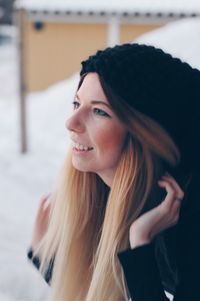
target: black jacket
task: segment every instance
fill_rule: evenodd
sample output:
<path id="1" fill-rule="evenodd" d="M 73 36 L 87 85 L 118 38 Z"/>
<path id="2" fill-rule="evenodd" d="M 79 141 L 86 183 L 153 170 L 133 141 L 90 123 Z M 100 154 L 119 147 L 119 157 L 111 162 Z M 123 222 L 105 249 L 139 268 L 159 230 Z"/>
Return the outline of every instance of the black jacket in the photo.
<path id="1" fill-rule="evenodd" d="M 182 204 L 178 223 L 174 226 L 162 232 L 149 244 L 132 249 L 126 250 L 117 255 L 123 268 L 125 276 L 132 300 L 137 301 L 169 301 L 164 292 L 165 290 L 174 295 L 173 301 L 195 301 L 200 300 L 199 294 L 200 284 L 200 207 L 200 173 L 194 173 L 192 177 Z"/>

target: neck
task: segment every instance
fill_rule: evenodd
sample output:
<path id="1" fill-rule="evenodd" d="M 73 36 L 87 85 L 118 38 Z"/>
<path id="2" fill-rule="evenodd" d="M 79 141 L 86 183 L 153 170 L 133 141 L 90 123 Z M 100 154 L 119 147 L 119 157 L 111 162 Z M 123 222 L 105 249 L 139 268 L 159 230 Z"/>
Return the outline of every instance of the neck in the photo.
<path id="1" fill-rule="evenodd" d="M 102 180 L 107 186 L 111 188 L 113 182 L 114 176 L 112 176 L 112 177 L 107 174 L 104 174 L 104 175 L 100 173 L 97 173 Z"/>

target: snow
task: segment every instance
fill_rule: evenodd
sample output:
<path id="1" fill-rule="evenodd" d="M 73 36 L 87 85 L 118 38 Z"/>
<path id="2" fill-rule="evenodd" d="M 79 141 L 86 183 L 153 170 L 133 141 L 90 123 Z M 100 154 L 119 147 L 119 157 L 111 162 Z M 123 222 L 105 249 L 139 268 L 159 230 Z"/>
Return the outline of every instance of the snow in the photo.
<path id="1" fill-rule="evenodd" d="M 195 19 L 187 19 L 179 20 L 175 22 L 169 23 L 163 27 L 142 35 L 134 41 L 153 45 L 161 48 L 165 51 L 171 53 L 173 56 L 178 57 L 187 62 L 192 66 L 200 69 L 200 59 L 199 55 L 200 51 L 200 18 Z"/>
<path id="2" fill-rule="evenodd" d="M 94 11 L 96 12 L 100 10 L 107 11 L 116 11 L 120 12 L 125 11 L 135 11 L 143 13 L 150 12 L 154 13 L 158 12 L 167 13 L 173 12 L 174 13 L 196 13 L 200 12 L 200 0 L 164 0 L 166 1 L 160 0 L 123 0 L 125 1 L 117 0 L 109 0 L 111 1 L 103 0 L 99 1 L 89 0 L 78 0 L 74 1 L 68 0 L 18 0 L 16 6 L 17 7 L 22 7 L 28 10 L 47 10 L 51 11 L 58 10 L 69 10 Z"/>
<path id="3" fill-rule="evenodd" d="M 30 243 L 32 228 L 40 196 L 52 190 L 66 151 L 69 141 L 64 124 L 67 117 L 71 111 L 71 103 L 78 80 L 78 73 L 71 77 L 50 87 L 45 91 L 29 94 L 27 98 L 28 130 L 28 137 L 29 153 L 22 155 L 19 151 L 19 119 L 18 115 L 19 109 L 18 83 L 17 78 L 18 73 L 17 62 L 16 40 L 12 38 L 12 42 L 5 44 L 0 44 L 0 82 L 2 83 L 0 91 L 0 190 L 1 197 L 0 204 L 0 233 L 1 237 L 0 246 L 0 301 L 43 301 L 47 300 L 50 289 L 43 280 L 41 276 L 26 259 L 26 251 Z M 179 57 L 200 69 L 200 38 L 200 21 L 196 19 L 178 21 L 144 35 L 137 40 L 138 42 L 153 44 Z"/>

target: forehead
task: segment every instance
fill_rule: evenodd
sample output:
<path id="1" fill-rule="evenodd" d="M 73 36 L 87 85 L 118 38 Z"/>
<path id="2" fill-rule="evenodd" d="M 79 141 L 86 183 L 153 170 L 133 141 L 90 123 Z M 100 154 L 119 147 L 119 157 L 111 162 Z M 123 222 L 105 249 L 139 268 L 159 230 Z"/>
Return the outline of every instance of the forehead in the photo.
<path id="1" fill-rule="evenodd" d="M 80 99 L 94 99 L 101 100 L 107 103 L 108 103 L 108 101 L 102 88 L 100 83 L 99 78 L 97 73 L 88 73 L 84 78 L 82 83 L 80 87 L 77 92 L 78 95 Z"/>

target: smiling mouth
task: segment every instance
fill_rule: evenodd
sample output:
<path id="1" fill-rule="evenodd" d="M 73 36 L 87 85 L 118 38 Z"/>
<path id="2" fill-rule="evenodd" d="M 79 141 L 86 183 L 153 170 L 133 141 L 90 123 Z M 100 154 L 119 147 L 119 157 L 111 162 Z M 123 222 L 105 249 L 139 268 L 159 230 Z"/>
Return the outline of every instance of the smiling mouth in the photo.
<path id="1" fill-rule="evenodd" d="M 78 151 L 89 151 L 93 149 L 93 147 L 84 146 L 84 145 L 77 143 L 73 143 L 73 148 Z"/>

